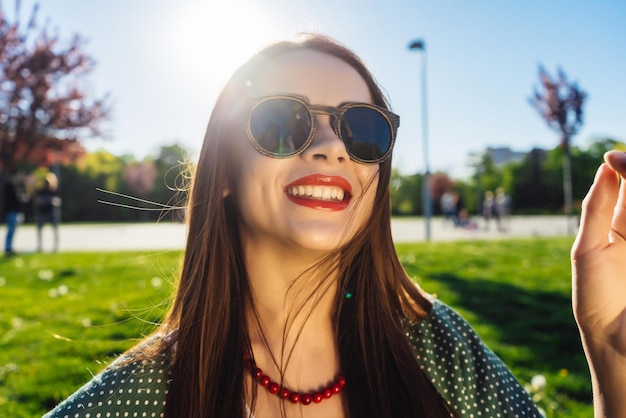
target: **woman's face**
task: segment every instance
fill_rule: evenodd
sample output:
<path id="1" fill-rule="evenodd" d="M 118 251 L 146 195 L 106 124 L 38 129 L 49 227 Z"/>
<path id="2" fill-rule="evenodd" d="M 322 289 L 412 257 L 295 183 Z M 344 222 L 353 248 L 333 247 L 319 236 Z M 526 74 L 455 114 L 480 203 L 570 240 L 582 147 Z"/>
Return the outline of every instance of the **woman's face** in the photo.
<path id="1" fill-rule="evenodd" d="M 250 107 L 246 107 L 235 116 L 234 159 L 238 161 L 236 176 L 237 181 L 227 193 L 233 193 L 240 207 L 242 241 L 247 248 L 267 248 L 268 244 L 293 249 L 327 252 L 350 240 L 367 219 L 373 205 L 378 179 L 379 164 L 362 164 L 351 160 L 342 141 L 338 138 L 329 123 L 329 115 L 317 115 L 317 129 L 311 145 L 301 153 L 293 157 L 278 159 L 262 155 L 248 141 L 245 127 Z M 336 57 L 312 50 L 305 49 L 285 54 L 272 62 L 267 70 L 248 87 L 246 99 L 270 95 L 294 94 L 305 97 L 311 105 L 338 106 L 345 102 L 372 102 L 369 90 L 364 80 L 353 68 Z"/>

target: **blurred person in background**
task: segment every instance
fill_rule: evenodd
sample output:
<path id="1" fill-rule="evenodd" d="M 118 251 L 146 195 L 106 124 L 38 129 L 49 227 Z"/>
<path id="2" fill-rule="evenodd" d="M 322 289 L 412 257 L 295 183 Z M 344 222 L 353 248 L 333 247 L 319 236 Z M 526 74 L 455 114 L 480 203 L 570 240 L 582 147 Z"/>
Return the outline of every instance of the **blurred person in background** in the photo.
<path id="1" fill-rule="evenodd" d="M 12 170 L 7 173 L 8 174 L 4 182 L 3 191 L 2 211 L 4 220 L 7 228 L 5 237 L 4 250 L 5 256 L 11 256 L 16 254 L 13 245 L 14 237 L 19 224 L 23 222 L 24 214 L 23 215 L 24 204 L 27 197 L 23 192 L 22 177 L 17 173 Z"/>
<path id="2" fill-rule="evenodd" d="M 35 211 L 35 216 L 37 227 L 37 252 L 43 251 L 43 228 L 46 223 L 50 223 L 52 227 L 53 237 L 53 244 L 52 248 L 54 252 L 58 251 L 59 245 L 59 234 L 58 227 L 61 217 L 61 199 L 58 193 L 58 180 L 56 175 L 52 172 L 48 172 L 45 176 L 40 186 L 36 189 L 34 197 Z"/>

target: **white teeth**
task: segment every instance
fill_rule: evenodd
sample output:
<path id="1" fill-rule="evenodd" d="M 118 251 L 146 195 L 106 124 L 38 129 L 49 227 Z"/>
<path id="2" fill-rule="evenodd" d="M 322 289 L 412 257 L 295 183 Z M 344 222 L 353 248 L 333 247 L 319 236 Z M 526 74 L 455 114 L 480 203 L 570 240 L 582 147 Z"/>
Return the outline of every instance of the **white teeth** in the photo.
<path id="1" fill-rule="evenodd" d="M 345 193 L 344 190 L 339 187 L 331 186 L 308 185 L 304 186 L 294 186 L 287 189 L 288 193 L 294 196 L 305 197 L 315 199 L 324 200 L 343 201 Z"/>

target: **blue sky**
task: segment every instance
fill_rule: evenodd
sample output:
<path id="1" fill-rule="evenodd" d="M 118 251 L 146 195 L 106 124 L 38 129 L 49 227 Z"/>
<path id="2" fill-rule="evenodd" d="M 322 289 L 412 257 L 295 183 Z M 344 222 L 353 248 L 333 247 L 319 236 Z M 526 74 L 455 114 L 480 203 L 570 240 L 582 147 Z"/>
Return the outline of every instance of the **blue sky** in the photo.
<path id="1" fill-rule="evenodd" d="M 132 153 L 139 157 L 157 152 L 159 145 L 177 142 L 192 150 L 199 150 L 208 118 L 217 94 L 234 69 L 262 46 L 302 31 L 318 31 L 339 39 L 363 58 L 387 92 L 395 112 L 401 115 L 401 125 L 394 157 L 395 165 L 405 174 L 423 170 L 420 52 L 407 50 L 411 40 L 424 39 L 427 49 L 427 69 L 429 159 L 431 170 L 444 170 L 457 177 L 467 175 L 469 153 L 482 151 L 489 146 L 507 146 L 522 152 L 534 147 L 553 148 L 558 142 L 558 135 L 548 128 L 527 100 L 538 83 L 537 66 L 541 63 L 554 75 L 559 66 L 589 94 L 585 107 L 585 125 L 573 143 L 584 146 L 596 138 L 609 137 L 626 141 L 626 0 L 528 0 L 524 1 L 490 0 L 219 0 L 43 0 L 40 9 L 40 22 L 47 18 L 63 39 L 77 33 L 87 40 L 86 50 L 97 62 L 96 71 L 89 77 L 89 85 L 95 96 L 110 92 L 114 113 L 108 126 L 113 138 L 106 143 L 90 140 L 84 143 L 92 150 L 102 146 L 116 154 Z M 2 1 L 5 12 L 12 13 L 13 0 Z M 24 16 L 34 1 L 22 0 Z"/>

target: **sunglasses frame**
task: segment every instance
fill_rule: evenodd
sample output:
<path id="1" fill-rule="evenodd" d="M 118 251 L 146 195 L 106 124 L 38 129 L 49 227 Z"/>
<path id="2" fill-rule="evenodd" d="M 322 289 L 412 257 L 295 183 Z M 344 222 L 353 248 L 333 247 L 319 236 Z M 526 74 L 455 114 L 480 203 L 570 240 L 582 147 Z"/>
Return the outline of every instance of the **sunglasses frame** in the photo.
<path id="1" fill-rule="evenodd" d="M 274 158 L 289 158 L 300 154 L 310 146 L 315 136 L 318 121 L 317 116 L 323 114 L 333 116 L 332 128 L 336 135 L 344 144 L 346 151 L 352 160 L 365 164 L 379 164 L 386 160 L 391 154 L 393 149 L 400 121 L 400 117 L 387 109 L 373 104 L 358 102 L 351 102 L 345 103 L 337 107 L 322 105 L 313 105 L 301 96 L 286 94 L 280 94 L 247 99 L 255 102 L 249 111 L 246 126 L 246 132 L 250 143 L 258 152 L 266 156 Z M 299 150 L 289 154 L 280 154 L 271 152 L 262 147 L 254 137 L 250 126 L 253 113 L 257 107 L 264 103 L 276 99 L 281 99 L 292 100 L 303 106 L 311 116 L 311 128 L 308 137 Z M 364 108 L 373 110 L 382 115 L 388 124 L 390 131 L 390 143 L 388 148 L 384 154 L 378 158 L 373 160 L 366 160 L 354 155 L 346 145 L 345 141 L 341 134 L 341 126 L 344 114 L 349 110 L 355 108 Z"/>

